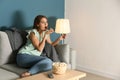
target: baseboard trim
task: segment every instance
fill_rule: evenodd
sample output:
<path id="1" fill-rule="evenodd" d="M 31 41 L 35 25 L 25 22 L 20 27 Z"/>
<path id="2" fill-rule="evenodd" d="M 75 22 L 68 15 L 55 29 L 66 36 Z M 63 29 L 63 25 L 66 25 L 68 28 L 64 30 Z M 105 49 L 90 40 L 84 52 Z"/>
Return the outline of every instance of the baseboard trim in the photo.
<path id="1" fill-rule="evenodd" d="M 99 71 L 94 69 L 90 69 L 90 68 L 78 65 L 77 64 L 76 69 L 80 70 L 91 73 L 102 76 L 110 78 L 114 80 L 120 80 L 120 76 L 112 74 L 113 73 L 108 73 L 103 71 Z"/>

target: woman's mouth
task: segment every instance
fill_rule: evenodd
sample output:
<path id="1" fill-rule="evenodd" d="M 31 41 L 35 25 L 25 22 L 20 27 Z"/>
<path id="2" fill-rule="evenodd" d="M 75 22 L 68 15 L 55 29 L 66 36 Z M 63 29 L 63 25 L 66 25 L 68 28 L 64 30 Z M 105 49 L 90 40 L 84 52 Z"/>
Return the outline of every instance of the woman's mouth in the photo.
<path id="1" fill-rule="evenodd" d="M 44 27 L 45 32 L 48 28 L 49 27 Z"/>
<path id="2" fill-rule="evenodd" d="M 45 27 L 45 29 L 48 29 L 48 27 Z"/>

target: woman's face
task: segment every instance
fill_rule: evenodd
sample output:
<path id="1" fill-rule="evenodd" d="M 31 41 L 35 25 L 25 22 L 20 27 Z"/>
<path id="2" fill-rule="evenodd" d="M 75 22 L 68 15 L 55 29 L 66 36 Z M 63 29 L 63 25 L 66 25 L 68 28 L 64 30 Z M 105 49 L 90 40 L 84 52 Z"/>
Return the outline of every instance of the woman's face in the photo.
<path id="1" fill-rule="evenodd" d="M 46 18 L 42 18 L 39 24 L 38 25 L 39 29 L 44 31 L 47 30 L 48 26 L 48 23 Z"/>

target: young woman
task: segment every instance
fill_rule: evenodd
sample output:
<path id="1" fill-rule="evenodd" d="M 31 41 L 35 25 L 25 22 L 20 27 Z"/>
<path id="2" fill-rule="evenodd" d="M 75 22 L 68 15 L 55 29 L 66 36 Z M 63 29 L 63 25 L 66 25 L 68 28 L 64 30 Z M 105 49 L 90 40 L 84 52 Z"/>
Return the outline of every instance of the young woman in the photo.
<path id="1" fill-rule="evenodd" d="M 62 36 L 58 37 L 53 43 L 50 38 L 50 34 L 54 32 L 54 30 L 53 29 L 49 29 L 48 31 L 48 24 L 47 17 L 42 15 L 39 15 L 35 17 L 34 22 L 33 29 L 28 32 L 27 38 L 27 42 L 19 51 L 17 55 L 17 58 L 16 58 L 18 66 L 22 67 L 29 68 L 29 70 L 21 74 L 21 77 L 25 77 L 41 72 L 47 71 L 52 69 L 52 60 L 46 56 L 43 56 L 43 51 L 45 47 L 45 44 L 48 43 L 53 46 L 57 45 L 61 39 L 62 40 L 64 37 L 65 39 L 65 35 L 60 35 Z"/>

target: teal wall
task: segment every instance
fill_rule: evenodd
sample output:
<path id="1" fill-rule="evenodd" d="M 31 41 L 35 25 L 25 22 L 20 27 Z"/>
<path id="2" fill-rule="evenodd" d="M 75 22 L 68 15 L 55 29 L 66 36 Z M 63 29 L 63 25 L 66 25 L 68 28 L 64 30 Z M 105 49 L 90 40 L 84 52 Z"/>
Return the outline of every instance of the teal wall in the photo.
<path id="1" fill-rule="evenodd" d="M 0 0 L 0 28 L 1 30 L 7 27 L 8 28 L 14 27 L 22 29 L 26 29 L 27 28 L 32 27 L 33 23 L 33 21 L 36 15 L 40 15 L 38 14 L 44 15 L 48 17 L 49 27 L 55 28 L 55 22 L 57 18 L 64 18 L 64 0 Z M 54 38 L 58 35 L 54 34 L 53 34 Z"/>

